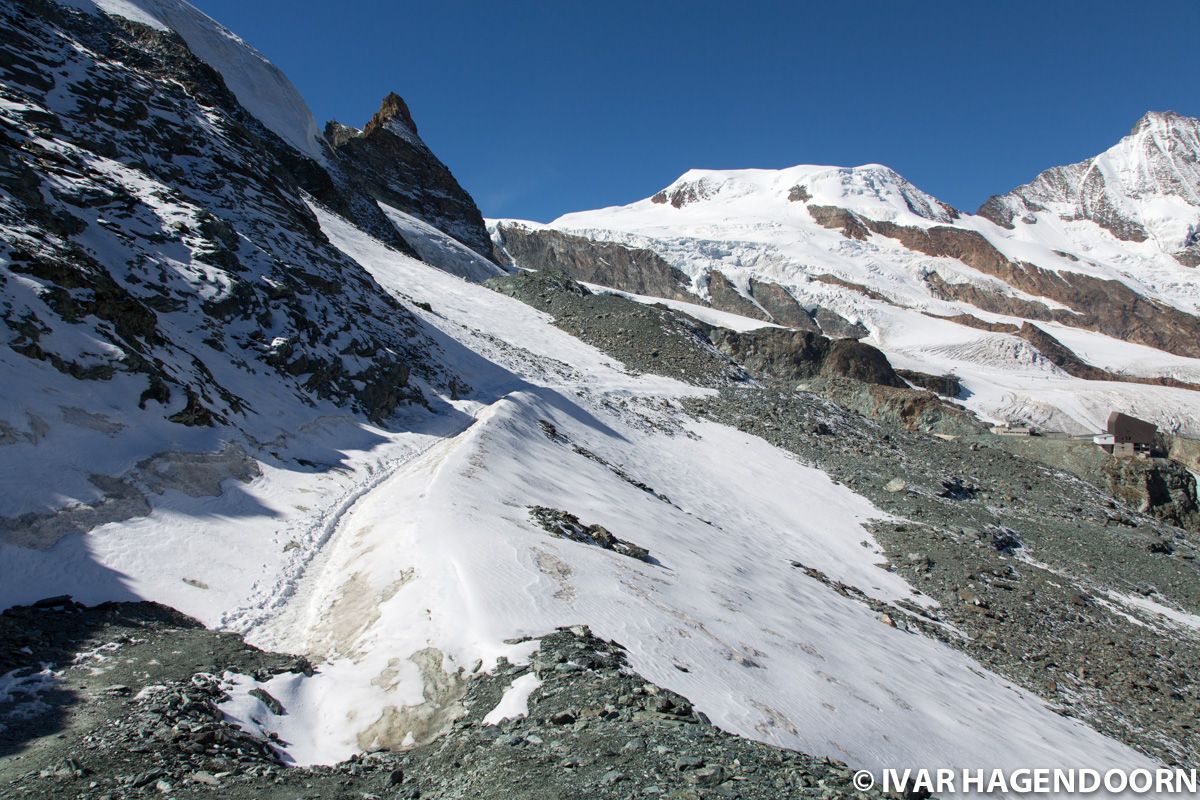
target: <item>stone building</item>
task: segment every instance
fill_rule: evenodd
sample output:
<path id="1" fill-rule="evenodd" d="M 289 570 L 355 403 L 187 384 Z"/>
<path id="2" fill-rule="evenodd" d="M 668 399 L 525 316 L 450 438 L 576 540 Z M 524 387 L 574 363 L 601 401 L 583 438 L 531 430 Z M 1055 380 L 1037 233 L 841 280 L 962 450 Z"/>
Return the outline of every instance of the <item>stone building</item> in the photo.
<path id="1" fill-rule="evenodd" d="M 1094 442 L 1107 452 L 1117 456 L 1131 456 L 1137 453 L 1147 453 L 1151 451 L 1155 443 L 1157 427 L 1153 424 L 1119 412 L 1114 411 L 1108 417 L 1105 434 L 1094 437 Z"/>

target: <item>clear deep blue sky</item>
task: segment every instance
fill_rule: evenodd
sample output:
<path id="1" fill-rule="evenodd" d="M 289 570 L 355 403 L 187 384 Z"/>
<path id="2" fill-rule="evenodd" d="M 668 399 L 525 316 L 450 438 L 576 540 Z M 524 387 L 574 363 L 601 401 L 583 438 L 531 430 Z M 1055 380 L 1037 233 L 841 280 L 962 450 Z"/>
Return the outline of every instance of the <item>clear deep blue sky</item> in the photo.
<path id="1" fill-rule="evenodd" d="M 425 140 L 474 196 L 485 215 L 548 220 L 564 212 L 627 203 L 650 195 L 689 168 L 783 167 L 799 163 L 850 165 L 875 162 L 891 166 L 923 189 L 960 208 L 973 211 L 989 194 L 1005 191 L 1050 166 L 1080 160 L 1113 145 L 1147 109 L 1200 115 L 1200 64 L 1195 43 L 1200 17 L 1198 0 L 1059 2 L 733 2 L 574 2 L 570 0 L 489 2 L 366 0 L 191 0 L 196 5 L 250 42 L 286 72 L 304 95 L 321 125 L 330 118 L 361 127 L 391 89 L 405 97 Z"/>

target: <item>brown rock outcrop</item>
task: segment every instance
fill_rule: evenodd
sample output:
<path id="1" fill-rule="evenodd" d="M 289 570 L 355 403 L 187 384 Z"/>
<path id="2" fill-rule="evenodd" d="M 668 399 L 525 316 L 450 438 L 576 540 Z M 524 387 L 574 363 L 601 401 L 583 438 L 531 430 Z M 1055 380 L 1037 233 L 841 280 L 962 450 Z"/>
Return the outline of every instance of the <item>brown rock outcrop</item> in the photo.
<path id="1" fill-rule="evenodd" d="M 831 230 L 840 230 L 845 237 L 864 241 L 869 235 L 869 230 L 860 217 L 845 209 L 838 207 L 830 206 L 808 205 L 806 207 L 809 213 L 817 223 Z"/>
<path id="2" fill-rule="evenodd" d="M 520 266 L 531 269 L 561 271 L 576 280 L 610 287 L 621 291 L 698 303 L 703 301 L 689 290 L 689 278 L 651 250 L 627 246 L 619 243 L 598 241 L 550 229 L 532 228 L 514 224 L 501 224 L 497 229 L 504 251 Z"/>
<path id="3" fill-rule="evenodd" d="M 710 305 L 716 309 L 760 320 L 771 321 L 771 316 L 751 300 L 739 292 L 736 287 L 723 273 L 714 270 L 708 273 L 708 289 Z"/>
<path id="4" fill-rule="evenodd" d="M 896 240 L 908 248 L 931 256 L 952 258 L 1002 280 L 1017 290 L 1061 303 L 1077 313 L 1071 315 L 1021 299 L 997 295 L 991 298 L 980 295 L 979 300 L 992 306 L 977 305 L 985 310 L 1037 319 L 1051 319 L 1180 355 L 1200 357 L 1200 319 L 1179 310 L 1139 295 L 1123 283 L 1073 272 L 1053 272 L 1028 263 L 1009 260 L 976 231 L 940 226 L 926 229 L 879 221 L 863 220 L 872 231 Z M 996 304 L 1001 296 L 1010 308 L 1020 307 L 1020 311 L 1002 309 Z M 960 284 L 952 285 L 941 282 L 955 292 L 971 291 Z"/>

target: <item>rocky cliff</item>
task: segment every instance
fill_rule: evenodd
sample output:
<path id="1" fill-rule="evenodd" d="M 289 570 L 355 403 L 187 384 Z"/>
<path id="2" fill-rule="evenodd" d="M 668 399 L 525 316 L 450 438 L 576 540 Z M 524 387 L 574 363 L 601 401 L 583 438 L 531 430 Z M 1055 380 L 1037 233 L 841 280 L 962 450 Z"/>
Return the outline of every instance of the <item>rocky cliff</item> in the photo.
<path id="1" fill-rule="evenodd" d="M 337 163 L 366 194 L 378 201 L 419 219 L 454 238 L 484 258 L 493 259 L 493 249 L 481 215 L 471 196 L 462 188 L 449 169 L 422 140 L 407 105 L 399 95 L 391 92 L 383 101 L 380 108 L 361 130 L 332 121 L 326 124 L 325 134 L 336 154 Z"/>
<path id="2" fill-rule="evenodd" d="M 579 281 L 601 285 L 633 293 L 696 302 L 701 300 L 690 290 L 690 282 L 686 275 L 674 268 L 652 251 L 611 242 L 598 242 L 579 236 L 517 224 L 500 224 L 495 227 L 500 245 L 513 262 L 531 268 L 560 271 Z"/>

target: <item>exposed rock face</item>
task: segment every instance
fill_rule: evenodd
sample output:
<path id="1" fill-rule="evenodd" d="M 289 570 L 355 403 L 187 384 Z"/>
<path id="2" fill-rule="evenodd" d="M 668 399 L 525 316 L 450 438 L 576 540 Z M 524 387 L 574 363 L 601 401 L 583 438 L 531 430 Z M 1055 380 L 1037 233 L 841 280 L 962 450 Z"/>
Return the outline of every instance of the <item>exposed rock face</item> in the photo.
<path id="1" fill-rule="evenodd" d="M 859 322 L 852 322 L 826 307 L 818 307 L 814 314 L 814 319 L 822 333 L 833 339 L 859 339 L 869 335 L 868 329 Z"/>
<path id="2" fill-rule="evenodd" d="M 781 285 L 750 278 L 749 287 L 751 296 L 768 314 L 775 323 L 788 327 L 806 330 L 818 330 L 818 324 L 808 310 L 801 306 L 792 294 Z"/>
<path id="3" fill-rule="evenodd" d="M 694 303 L 791 328 L 824 333 L 832 338 L 860 338 L 868 333 L 861 325 L 850 322 L 829 309 L 819 308 L 810 312 L 782 285 L 751 278 L 748 283 L 748 298 L 723 273 L 714 270 L 708 274 L 708 300 L 691 293 L 689 278 L 655 252 L 614 242 L 598 241 L 548 228 L 535 228 L 517 223 L 501 222 L 495 228 L 502 256 L 523 268 L 559 271 L 577 280 L 633 293 Z"/>
<path id="4" fill-rule="evenodd" d="M 1168 459 L 1123 458 L 1106 456 L 1103 467 L 1110 493 L 1122 502 L 1144 513 L 1148 513 L 1179 527 L 1190 529 L 1200 529 L 1200 507 L 1197 503 L 1195 478 L 1186 467 Z"/>
<path id="5" fill-rule="evenodd" d="M 722 273 L 718 271 L 713 271 L 708 274 L 708 285 L 709 301 L 713 308 L 760 320 L 770 321 L 770 315 L 752 301 L 738 291 L 735 285 Z"/>
<path id="6" fill-rule="evenodd" d="M 939 318 L 949 320 L 961 325 L 991 332 L 998 332 L 1014 334 L 1019 331 L 1019 327 L 1010 323 L 998 322 L 991 322 L 981 319 L 970 314 L 961 314 L 952 316 Z"/>
<path id="7" fill-rule="evenodd" d="M 1082 379 L 1112 381 L 1167 386 L 1195 390 L 1200 390 L 1200 386 L 1168 377 L 1145 377 L 1120 374 L 1092 365 L 1082 360 L 1071 350 L 1044 330 L 1030 323 L 1022 323 L 1017 335 L 1029 342 L 1050 361 L 1068 374 Z"/>
<path id="8" fill-rule="evenodd" d="M 907 430 L 952 435 L 968 435 L 981 433 L 986 429 L 973 414 L 941 400 L 932 392 L 868 383 L 844 378 L 828 377 L 811 382 L 808 389 L 823 395 L 839 405 L 870 419 Z"/>
<path id="9" fill-rule="evenodd" d="M 1023 322 L 1017 334 L 1031 344 L 1052 363 L 1070 375 L 1090 380 L 1110 380 L 1115 377 L 1107 371 L 1086 363 L 1057 339 L 1035 325 Z"/>
<path id="10" fill-rule="evenodd" d="M 813 205 L 806 206 L 809 213 L 817 223 L 832 230 L 840 230 L 845 237 L 857 240 L 865 240 L 869 234 L 869 230 L 859 216 L 841 207 Z"/>
<path id="11" fill-rule="evenodd" d="M 548 229 L 536 229 L 514 224 L 500 224 L 496 229 L 504 250 L 517 265 L 529 269 L 560 271 L 579 281 L 601 285 L 628 292 L 700 303 L 700 298 L 690 292 L 688 277 L 652 251 L 625 246 L 618 243 L 597 241 Z"/>
<path id="12" fill-rule="evenodd" d="M 239 105 L 218 72 L 192 55 L 178 35 L 47 2 L 1 2 L 0 71 L 9 102 L 0 111 L 0 275 L 5 291 L 0 314 L 11 350 L 75 378 L 99 381 L 137 375 L 145 389 L 128 400 L 146 407 L 161 406 L 163 417 L 190 427 L 235 422 L 257 404 L 233 389 L 260 374 L 272 376 L 272 393 L 313 403 L 320 397 L 383 420 L 402 402 L 420 397 L 408 380 L 414 370 L 431 376 L 423 351 L 428 345 L 415 319 L 355 262 L 330 245 L 304 200 L 302 188 L 336 206 L 349 204 L 329 175 L 313 161 L 302 157 Z M 66 343 L 76 335 L 97 345 L 81 349 Z M 63 84 L 47 76 L 57 72 L 73 76 Z"/>
<path id="13" fill-rule="evenodd" d="M 840 377 L 849 378 L 871 384 L 901 388 L 907 388 L 904 380 L 897 375 L 883 353 L 870 345 L 851 339 L 841 339 L 832 341 L 829 354 L 821 368 L 821 375 L 825 377 Z"/>
<path id="14" fill-rule="evenodd" d="M 846 280 L 834 275 L 826 273 L 822 273 L 813 276 L 813 280 L 831 285 L 835 285 L 850 289 L 872 299 L 884 302 L 891 302 L 887 296 L 869 287 L 850 281 Z"/>
<path id="15" fill-rule="evenodd" d="M 932 375 L 927 373 L 911 370 L 896 370 L 897 374 L 910 383 L 918 387 L 935 393 L 940 396 L 950 398 L 957 398 L 963 393 L 963 387 L 959 378 L 955 374 Z"/>
<path id="16" fill-rule="evenodd" d="M 819 374 L 830 352 L 830 340 L 814 332 L 767 328 L 741 333 L 717 327 L 710 334 L 710 339 L 720 350 L 742 365 L 755 377 L 764 380 L 793 381 L 811 378 Z"/>
<path id="17" fill-rule="evenodd" d="M 397 94 L 391 93 L 384 100 L 379 110 L 360 132 L 339 123 L 331 122 L 326 125 L 326 137 L 335 149 L 338 164 L 368 196 L 417 218 L 450 235 L 485 258 L 493 258 L 492 245 L 478 208 L 450 171 L 423 142 L 406 104 Z"/>
<path id="18" fill-rule="evenodd" d="M 758 379 L 773 381 L 795 381 L 818 377 L 842 377 L 892 387 L 906 387 L 905 383 L 894 371 L 884 354 L 875 348 L 852 339 L 831 340 L 815 332 L 772 328 L 766 328 L 740 333 L 716 327 L 708 336 L 720 351 L 727 354 Z"/>
<path id="19" fill-rule="evenodd" d="M 940 299 L 961 301 L 988 312 L 1045 321 L 1061 321 L 1065 324 L 1079 323 L 1076 316 L 1060 309 L 1053 309 L 1041 302 L 1026 299 L 1004 291 L 999 285 L 995 286 L 970 282 L 948 282 L 937 272 L 931 272 L 924 276 L 925 284 L 933 296 Z M 1018 326 L 1005 323 L 990 323 L 968 314 L 961 314 L 951 318 L 962 324 L 984 330 L 993 330 L 1016 333 Z"/>

